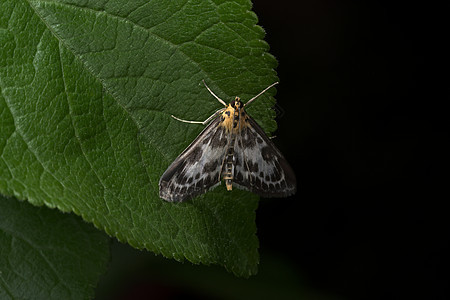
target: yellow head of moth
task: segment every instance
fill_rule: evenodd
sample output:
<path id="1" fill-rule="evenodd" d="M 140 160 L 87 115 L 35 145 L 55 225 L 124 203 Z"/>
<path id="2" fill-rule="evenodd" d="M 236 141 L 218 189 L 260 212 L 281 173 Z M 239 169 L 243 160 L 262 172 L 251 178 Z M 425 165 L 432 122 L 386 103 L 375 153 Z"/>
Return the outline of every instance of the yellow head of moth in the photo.
<path id="1" fill-rule="evenodd" d="M 221 118 L 221 126 L 225 127 L 226 131 L 229 132 L 235 133 L 239 132 L 243 128 L 248 125 L 247 122 L 247 117 L 244 109 L 244 105 L 241 101 L 239 97 L 237 97 L 232 101 L 231 101 L 227 107 L 223 112 Z"/>

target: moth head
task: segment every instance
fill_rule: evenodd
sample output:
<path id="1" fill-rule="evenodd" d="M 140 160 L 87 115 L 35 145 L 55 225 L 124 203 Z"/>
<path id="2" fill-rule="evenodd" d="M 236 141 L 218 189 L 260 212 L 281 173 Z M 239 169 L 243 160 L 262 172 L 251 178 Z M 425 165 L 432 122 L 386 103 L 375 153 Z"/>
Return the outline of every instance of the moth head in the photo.
<path id="1" fill-rule="evenodd" d="M 239 109 L 243 107 L 243 105 L 239 97 L 235 97 L 235 98 L 232 102 L 231 100 L 230 106 L 235 109 Z"/>

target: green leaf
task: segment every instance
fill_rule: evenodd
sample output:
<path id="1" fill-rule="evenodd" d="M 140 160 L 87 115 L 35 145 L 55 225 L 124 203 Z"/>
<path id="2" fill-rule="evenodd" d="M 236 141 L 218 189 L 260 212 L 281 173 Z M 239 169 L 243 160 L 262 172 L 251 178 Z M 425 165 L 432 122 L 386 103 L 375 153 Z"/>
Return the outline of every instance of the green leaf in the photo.
<path id="1" fill-rule="evenodd" d="M 251 11 L 251 1 L 98 1 L 74 0 L 58 1 L 8 1 L 0 3 L 0 171 L 0 192 L 65 211 L 73 211 L 109 234 L 138 248 L 143 248 L 179 260 L 187 259 L 193 263 L 218 264 L 239 276 L 256 274 L 258 260 L 255 215 L 258 197 L 243 191 L 226 192 L 222 186 L 190 202 L 178 204 L 167 203 L 158 197 L 158 180 L 165 169 L 201 130 L 201 126 L 179 122 L 171 118 L 172 114 L 184 119 L 203 120 L 221 106 L 200 83 L 204 79 L 215 93 L 226 101 L 237 95 L 245 101 L 276 80 L 275 59 L 267 53 L 268 45 L 263 41 L 264 31 L 256 25 L 257 18 Z M 269 132 L 275 129 L 273 106 L 274 100 L 268 92 L 252 104 L 248 112 Z"/>
<path id="2" fill-rule="evenodd" d="M 62 214 L 44 207 L 38 208 L 24 202 L 6 198 L 0 195 L 0 299 L 85 299 L 93 297 L 95 287 L 101 274 L 105 271 L 109 256 L 109 238 L 80 219 L 70 214 Z"/>

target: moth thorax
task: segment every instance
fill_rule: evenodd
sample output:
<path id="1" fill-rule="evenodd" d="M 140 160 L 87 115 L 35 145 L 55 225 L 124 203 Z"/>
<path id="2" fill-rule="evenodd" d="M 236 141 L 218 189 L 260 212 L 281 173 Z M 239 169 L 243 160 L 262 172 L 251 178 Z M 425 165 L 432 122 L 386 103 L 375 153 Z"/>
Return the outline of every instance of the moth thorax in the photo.
<path id="1" fill-rule="evenodd" d="M 227 108 L 226 108 L 222 114 L 221 126 L 225 127 L 227 132 L 231 132 L 233 134 L 237 134 L 247 125 L 246 120 L 246 114 L 244 110 L 244 107 L 239 97 L 236 97 L 235 100 L 231 101 Z"/>

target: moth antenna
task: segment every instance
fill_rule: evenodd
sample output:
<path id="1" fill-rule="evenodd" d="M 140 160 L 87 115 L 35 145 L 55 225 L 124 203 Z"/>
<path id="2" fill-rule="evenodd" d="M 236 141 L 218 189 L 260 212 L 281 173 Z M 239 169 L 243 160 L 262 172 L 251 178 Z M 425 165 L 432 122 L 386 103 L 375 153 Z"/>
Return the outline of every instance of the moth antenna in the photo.
<path id="1" fill-rule="evenodd" d="M 248 105 L 257 98 L 271 88 L 279 83 L 280 82 L 276 82 L 272 84 L 263 90 L 255 96 L 248 101 L 246 102 L 248 103 L 244 104 L 244 107 Z"/>
<path id="2" fill-rule="evenodd" d="M 209 92 L 222 104 L 223 104 L 226 108 L 227 104 L 213 92 L 212 91 L 206 84 L 207 83 L 203 80 L 202 79 L 203 83 Z"/>

